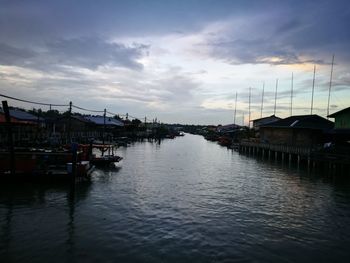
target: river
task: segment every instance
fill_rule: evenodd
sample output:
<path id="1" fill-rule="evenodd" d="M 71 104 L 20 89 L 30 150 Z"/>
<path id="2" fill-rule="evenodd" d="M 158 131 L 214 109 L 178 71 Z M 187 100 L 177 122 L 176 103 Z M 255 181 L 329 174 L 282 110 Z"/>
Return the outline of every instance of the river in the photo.
<path id="1" fill-rule="evenodd" d="M 0 184 L 0 262 L 7 262 L 294 262 L 344 262 L 350 255 L 350 182 L 312 174 L 295 168 L 246 156 L 207 141 L 200 136 L 186 134 L 173 140 L 164 140 L 160 143 L 150 142 L 137 142 L 126 148 L 119 148 L 117 153 L 125 158 L 117 168 L 106 170 L 96 170 L 93 174 L 91 183 L 77 184 L 73 199 L 69 186 L 59 186 L 31 184 L 18 185 Z"/>

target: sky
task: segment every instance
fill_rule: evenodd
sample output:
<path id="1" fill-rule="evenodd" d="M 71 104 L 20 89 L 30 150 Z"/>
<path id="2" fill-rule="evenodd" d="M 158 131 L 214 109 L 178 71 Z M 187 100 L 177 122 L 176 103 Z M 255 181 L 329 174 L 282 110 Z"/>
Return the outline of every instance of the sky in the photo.
<path id="1" fill-rule="evenodd" d="M 70 100 L 75 105 L 89 109 L 100 110 L 107 109 L 110 113 L 125 114 L 148 120 L 156 119 L 165 123 L 200 124 L 228 124 L 234 122 L 235 95 L 237 91 L 236 123 L 248 125 L 249 119 L 249 89 L 251 88 L 251 119 L 269 116 L 274 113 L 276 82 L 278 78 L 276 116 L 290 117 L 292 77 L 293 73 L 293 84 L 292 115 L 310 114 L 314 66 L 316 66 L 313 113 L 325 117 L 327 112 L 332 56 L 335 55 L 330 104 L 330 114 L 350 105 L 350 2 L 337 0 L 299 1 L 181 0 L 131 0 L 119 1 L 63 0 L 59 1 L 43 0 L 0 0 L 0 93 L 23 99 L 54 104 L 68 104 Z M 10 105 L 29 109 L 39 106 L 9 100 Z M 67 107 L 57 107 L 58 111 L 66 111 Z"/>

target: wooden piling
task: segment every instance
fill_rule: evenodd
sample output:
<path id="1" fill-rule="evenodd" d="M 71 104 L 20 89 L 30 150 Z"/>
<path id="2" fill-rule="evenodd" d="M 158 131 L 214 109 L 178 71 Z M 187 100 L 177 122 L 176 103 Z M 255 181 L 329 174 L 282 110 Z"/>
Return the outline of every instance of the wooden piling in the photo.
<path id="1" fill-rule="evenodd" d="M 8 106 L 6 99 L 5 101 L 2 101 L 2 104 L 6 122 L 8 137 L 8 147 L 10 154 L 10 169 L 11 175 L 15 175 L 16 170 L 15 157 L 15 153 L 14 146 L 12 129 L 11 118 Z"/>
<path id="2" fill-rule="evenodd" d="M 75 185 L 77 172 L 77 156 L 78 144 L 74 143 L 71 144 L 72 158 L 72 168 L 71 181 L 72 185 Z"/>

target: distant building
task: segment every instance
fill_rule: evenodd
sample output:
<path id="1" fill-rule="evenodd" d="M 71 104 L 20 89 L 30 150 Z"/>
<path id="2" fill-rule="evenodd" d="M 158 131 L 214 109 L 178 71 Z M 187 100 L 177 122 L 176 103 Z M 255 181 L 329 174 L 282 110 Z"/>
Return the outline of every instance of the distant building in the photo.
<path id="1" fill-rule="evenodd" d="M 242 127 L 236 124 L 229 124 L 227 125 L 219 125 L 217 128 L 217 132 L 222 133 L 231 133 L 241 128 Z"/>
<path id="2" fill-rule="evenodd" d="M 333 141 L 338 144 L 349 144 L 350 138 L 350 107 L 344 109 L 329 115 L 328 117 L 333 118 L 335 118 L 335 124 L 334 128 L 331 132 L 331 133 L 333 137 Z"/>
<path id="3" fill-rule="evenodd" d="M 328 141 L 327 133 L 334 127 L 334 123 L 328 120 L 317 115 L 301 115 L 297 116 L 293 116 L 260 126 L 260 141 L 273 144 L 300 146 L 310 147 L 318 144 L 322 144 Z"/>
<path id="4" fill-rule="evenodd" d="M 333 118 L 335 118 L 335 124 L 334 129 L 350 129 L 350 107 L 344 109 L 329 115 L 328 117 Z"/>
<path id="5" fill-rule="evenodd" d="M 11 109 L 9 109 L 11 120 L 14 120 L 14 122 L 28 123 L 35 124 L 40 123 L 44 123 L 44 118 L 36 116 L 32 114 L 22 110 L 13 108 Z M 0 109 L 0 115 L 4 116 L 4 113 L 2 109 Z M 4 118 L 3 116 L 2 118 Z"/>
<path id="6" fill-rule="evenodd" d="M 50 120 L 50 124 L 48 129 L 50 132 L 50 140 L 53 141 L 57 139 L 59 141 L 69 139 L 68 137 L 72 138 L 75 141 L 83 142 L 87 142 L 91 138 L 95 137 L 97 135 L 94 123 L 90 121 L 85 119 L 82 115 L 71 115 L 71 117 L 67 116 L 60 117 L 54 120 Z"/>
<path id="7" fill-rule="evenodd" d="M 33 142 L 39 139 L 42 135 L 42 129 L 44 126 L 44 119 L 24 111 L 17 109 L 9 109 L 11 119 L 12 129 L 12 133 L 14 144 L 20 146 L 24 146 Z M 8 139 L 8 135 L 7 130 L 5 115 L 2 109 L 0 109 L 0 144 L 6 144 Z"/>

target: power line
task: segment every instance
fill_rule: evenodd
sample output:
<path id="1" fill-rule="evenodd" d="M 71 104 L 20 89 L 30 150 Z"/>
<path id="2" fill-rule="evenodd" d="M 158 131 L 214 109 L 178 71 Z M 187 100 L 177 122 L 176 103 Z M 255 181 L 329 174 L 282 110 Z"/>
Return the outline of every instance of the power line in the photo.
<path id="1" fill-rule="evenodd" d="M 0 94 L 0 96 L 6 98 L 14 100 L 23 102 L 28 103 L 39 105 L 48 106 L 63 107 L 67 107 L 70 105 L 66 104 L 53 104 L 37 102 L 21 99 L 9 96 L 2 94 Z"/>
<path id="2" fill-rule="evenodd" d="M 93 112 L 100 113 L 104 113 L 104 110 L 93 110 L 84 108 L 79 106 L 73 105 L 71 106 L 74 108 L 79 109 L 84 111 Z"/>
<path id="3" fill-rule="evenodd" d="M 126 117 L 126 116 L 130 117 L 134 119 L 142 119 L 128 114 L 119 114 L 108 111 L 106 113 L 110 114 L 111 115 L 117 115 L 122 117 Z"/>
<path id="4" fill-rule="evenodd" d="M 38 105 L 45 106 L 49 106 L 51 110 L 51 107 L 68 107 L 71 105 L 67 104 L 54 104 L 39 102 L 27 100 L 10 96 L 2 94 L 0 94 L 0 97 L 2 97 L 10 99 L 17 101 L 33 104 Z M 72 107 L 76 109 L 78 109 L 84 111 L 98 113 L 104 113 L 104 110 L 102 110 L 88 109 L 80 106 L 74 105 L 72 103 Z M 118 114 L 107 111 L 105 112 L 112 115 L 126 116 L 128 115 L 126 115 Z M 128 116 L 135 119 L 139 119 L 139 118 L 129 115 Z"/>

